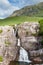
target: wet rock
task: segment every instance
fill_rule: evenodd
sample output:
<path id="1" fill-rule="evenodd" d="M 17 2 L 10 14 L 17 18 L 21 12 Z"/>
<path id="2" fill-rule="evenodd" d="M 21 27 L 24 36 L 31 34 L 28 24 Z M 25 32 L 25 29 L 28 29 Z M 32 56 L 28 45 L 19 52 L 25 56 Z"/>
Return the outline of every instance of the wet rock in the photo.
<path id="1" fill-rule="evenodd" d="M 12 26 L 0 26 L 0 65 L 8 65 L 10 61 L 15 60 L 17 56 L 19 48 L 18 48 L 16 40 L 17 40 L 15 36 L 15 34 L 14 30 Z"/>

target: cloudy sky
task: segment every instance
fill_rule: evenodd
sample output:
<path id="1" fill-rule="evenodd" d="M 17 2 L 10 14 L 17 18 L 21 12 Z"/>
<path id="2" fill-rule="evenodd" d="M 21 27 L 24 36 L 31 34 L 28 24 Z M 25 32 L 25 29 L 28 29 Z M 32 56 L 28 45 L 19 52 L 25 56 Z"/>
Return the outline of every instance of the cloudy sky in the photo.
<path id="1" fill-rule="evenodd" d="M 40 2 L 43 2 L 43 0 L 0 0 L 0 19 L 3 18 L 7 17 L 8 16 L 13 13 L 13 11 L 17 10 L 23 7 L 28 5 L 32 5 Z"/>

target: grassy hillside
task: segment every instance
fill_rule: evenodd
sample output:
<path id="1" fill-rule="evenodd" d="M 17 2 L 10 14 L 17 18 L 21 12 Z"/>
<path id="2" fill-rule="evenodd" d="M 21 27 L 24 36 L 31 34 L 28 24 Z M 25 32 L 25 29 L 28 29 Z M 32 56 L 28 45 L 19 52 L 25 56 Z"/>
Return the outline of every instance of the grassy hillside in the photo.
<path id="1" fill-rule="evenodd" d="M 34 17 L 22 16 L 16 17 L 18 16 L 14 17 L 10 17 L 5 19 L 0 20 L 0 25 L 12 25 L 17 24 L 27 21 L 31 22 L 29 21 L 41 21 L 39 20 L 43 19 L 43 17 Z"/>
<path id="2" fill-rule="evenodd" d="M 31 6 L 27 6 L 17 11 L 13 12 L 14 13 L 10 16 L 22 16 L 20 15 L 30 16 L 43 17 L 43 2 L 40 3 L 36 5 Z"/>

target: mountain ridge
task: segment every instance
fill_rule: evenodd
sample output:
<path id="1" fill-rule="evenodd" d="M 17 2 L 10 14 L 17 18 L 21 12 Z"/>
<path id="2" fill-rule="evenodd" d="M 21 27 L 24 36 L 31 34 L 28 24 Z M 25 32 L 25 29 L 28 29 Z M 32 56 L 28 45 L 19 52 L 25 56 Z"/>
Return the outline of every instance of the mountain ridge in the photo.
<path id="1" fill-rule="evenodd" d="M 26 6 L 19 10 L 13 12 L 13 14 L 9 17 L 18 16 L 23 16 L 21 15 L 28 16 L 34 16 L 39 17 L 43 17 L 43 2 L 40 3 L 39 3 L 36 5 Z"/>

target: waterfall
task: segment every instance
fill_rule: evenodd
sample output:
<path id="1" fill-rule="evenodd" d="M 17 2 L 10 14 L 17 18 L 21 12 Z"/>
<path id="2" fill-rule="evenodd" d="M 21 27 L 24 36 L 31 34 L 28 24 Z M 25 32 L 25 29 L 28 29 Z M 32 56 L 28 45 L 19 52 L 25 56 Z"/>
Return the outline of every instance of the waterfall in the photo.
<path id="1" fill-rule="evenodd" d="M 20 47 L 20 54 L 18 62 L 19 61 L 30 63 L 31 62 L 28 58 L 28 53 L 24 48 Z M 18 39 L 18 46 L 20 46 L 20 39 Z"/>
<path id="2" fill-rule="evenodd" d="M 20 46 L 20 39 L 18 39 L 18 46 Z"/>

